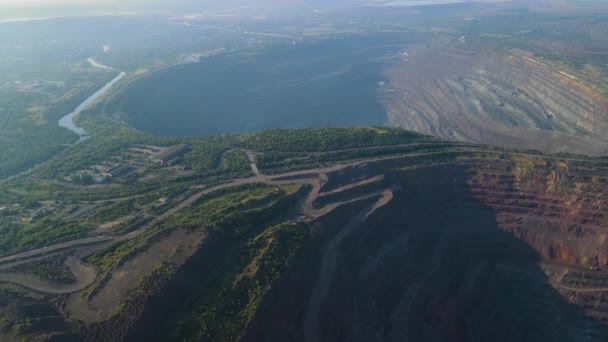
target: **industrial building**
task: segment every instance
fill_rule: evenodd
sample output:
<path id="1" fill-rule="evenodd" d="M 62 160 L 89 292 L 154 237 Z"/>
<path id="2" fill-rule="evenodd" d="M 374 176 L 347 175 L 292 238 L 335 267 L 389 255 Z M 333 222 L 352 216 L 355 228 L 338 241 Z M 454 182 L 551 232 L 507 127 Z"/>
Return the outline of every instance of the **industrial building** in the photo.
<path id="1" fill-rule="evenodd" d="M 184 154 L 189 150 L 189 146 L 182 144 L 178 144 L 180 145 L 175 145 L 168 148 L 163 151 L 152 156 L 152 161 L 159 164 L 163 166 L 168 166 L 172 165 Z"/>
<path id="2" fill-rule="evenodd" d="M 124 175 L 133 169 L 132 165 L 128 164 L 119 164 L 115 166 L 100 174 L 103 176 L 109 178 L 115 178 Z"/>

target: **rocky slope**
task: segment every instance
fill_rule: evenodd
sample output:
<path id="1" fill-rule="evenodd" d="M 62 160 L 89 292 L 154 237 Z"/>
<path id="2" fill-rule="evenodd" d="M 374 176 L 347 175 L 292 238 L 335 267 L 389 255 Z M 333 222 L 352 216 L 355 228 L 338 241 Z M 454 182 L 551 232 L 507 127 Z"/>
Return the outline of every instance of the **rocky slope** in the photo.
<path id="1" fill-rule="evenodd" d="M 381 89 L 380 97 L 389 115 L 389 123 L 404 128 L 455 140 L 528 148 L 534 148 L 548 152 L 567 152 L 594 155 L 601 155 L 607 153 L 608 100 L 600 90 L 606 88 L 606 82 L 596 76 L 575 70 L 564 65 L 548 61 L 521 50 L 514 49 L 502 55 L 462 44 L 449 47 L 436 45 L 410 46 L 389 64 L 384 73 L 390 82 Z"/>
<path id="2" fill-rule="evenodd" d="M 104 246 L 76 246 L 66 252 L 85 259 L 94 250 L 108 259 L 126 247 L 128 253 L 112 262 L 98 264 L 96 281 L 84 290 L 68 294 L 15 292 L 13 287 L 0 286 L 0 299 L 12 304 L 0 311 L 0 336 L 26 336 L 30 339 L 105 341 L 140 340 L 235 341 L 605 341 L 608 337 L 608 231 L 608 160 L 571 156 L 549 156 L 537 153 L 447 143 L 424 139 L 383 146 L 324 152 L 293 152 L 292 163 L 311 164 L 301 153 L 328 163 L 313 169 L 290 167 L 296 171 L 268 175 L 262 166 L 256 176 L 230 181 L 200 191 L 177 206 L 168 220 L 161 221 L 150 233 L 103 250 Z M 20 305 L 52 308 L 50 315 L 18 309 Z"/>
<path id="3" fill-rule="evenodd" d="M 608 190 L 606 166 L 592 171 L 585 162 L 519 156 L 508 160 L 481 159 L 441 166 L 414 167 L 408 161 L 375 165 L 380 170 L 387 170 L 386 182 L 399 182 L 401 188 L 386 205 L 369 214 L 369 207 L 343 208 L 314 223 L 311 229 L 317 243 L 299 262 L 246 331 L 243 340 L 346 341 L 605 341 L 608 337 L 606 324 L 608 287 L 606 231 L 608 220 L 605 212 Z M 370 215 L 355 228 L 349 227 L 351 221 L 363 213 Z"/>

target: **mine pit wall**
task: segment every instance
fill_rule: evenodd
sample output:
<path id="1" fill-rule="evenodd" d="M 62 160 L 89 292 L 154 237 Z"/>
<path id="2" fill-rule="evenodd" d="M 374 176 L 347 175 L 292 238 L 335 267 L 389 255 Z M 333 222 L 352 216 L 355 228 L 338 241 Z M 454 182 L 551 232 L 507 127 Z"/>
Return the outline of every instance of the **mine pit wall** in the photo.
<path id="1" fill-rule="evenodd" d="M 124 340 L 147 341 L 156 341 L 165 339 L 169 328 L 169 323 L 172 318 L 171 313 L 177 312 L 190 296 L 195 294 L 220 275 L 221 270 L 217 266 L 222 264 L 221 257 L 230 244 L 225 238 L 216 233 L 209 231 L 206 239 L 196 253 L 189 259 L 184 264 L 166 284 L 160 292 L 153 295 L 146 302 L 140 314 L 136 316 L 130 327 L 125 333 Z"/>
<path id="2" fill-rule="evenodd" d="M 605 167 L 591 172 L 577 162 L 564 162 L 548 160 L 517 161 L 513 164 L 505 163 L 484 166 L 468 171 L 470 190 L 474 197 L 495 211 L 499 229 L 509 233 L 532 246 L 544 261 L 574 265 L 592 269 L 608 267 L 608 245 L 606 241 L 608 234 L 604 229 L 608 224 L 608 217 L 604 209 L 608 207 L 608 173 Z"/>
<path id="3" fill-rule="evenodd" d="M 608 199 L 608 163 L 563 160 L 522 155 L 506 155 L 490 152 L 482 156 L 450 161 L 445 165 L 421 166 L 408 159 L 373 163 L 339 174 L 329 175 L 327 189 L 380 174 L 385 178 L 377 185 L 400 184 L 401 188 L 390 202 L 376 211 L 338 245 L 336 267 L 331 277 L 329 288 L 311 325 L 307 318 L 312 292 L 318 280 L 325 247 L 347 222 L 377 200 L 373 198 L 345 205 L 310 224 L 310 235 L 296 260 L 262 301 L 240 338 L 245 341 L 307 341 L 306 326 L 314 326 L 317 341 L 499 341 L 570 341 L 582 338 L 587 341 L 608 341 L 608 331 L 602 322 L 608 314 L 608 294 L 555 290 L 540 263 L 554 264 L 561 271 L 564 267 L 577 269 L 567 273 L 564 282 L 575 287 L 608 287 L 608 276 L 602 272 L 608 265 L 604 228 L 608 222 L 603 210 Z M 184 304 L 188 296 L 198 291 L 219 272 L 213 255 L 220 255 L 226 243 L 211 236 L 195 256 L 190 259 L 163 288 L 162 295 L 150 298 L 132 315 L 128 332 L 118 329 L 130 339 L 154 340 L 165 333 L 167 314 Z M 106 333 L 117 326 L 118 322 L 110 322 L 93 330 Z"/>
<path id="4" fill-rule="evenodd" d="M 387 111 L 389 124 L 415 131 L 457 141 L 463 141 L 521 148 L 534 148 L 551 153 L 564 152 L 593 155 L 605 155 L 608 136 L 608 99 L 597 90 L 608 89 L 608 84 L 564 65 L 543 60 L 523 51 L 515 49 L 504 55 L 473 48 L 431 46 L 408 46 L 409 60 L 389 63 L 385 68 L 385 75 L 390 82 L 379 94 L 380 101 Z"/>
<path id="5" fill-rule="evenodd" d="M 579 266 L 589 269 L 608 268 L 608 232 L 604 231 L 608 223 L 608 216 L 604 209 L 608 207 L 608 166 L 596 164 L 594 170 L 587 162 L 545 159 L 534 157 L 519 157 L 511 160 L 480 161 L 465 168 L 460 183 L 448 185 L 438 184 L 434 200 L 436 206 L 444 202 L 444 210 L 470 210 L 480 205 L 492 212 L 495 219 L 495 225 L 500 231 L 508 233 L 531 246 L 542 261 Z M 433 174 L 427 169 L 428 174 Z"/>
<path id="6" fill-rule="evenodd" d="M 560 340 L 578 339 L 576 323 L 591 330 L 589 340 L 601 340 L 606 338 L 605 326 L 598 325 L 598 320 L 606 315 L 607 307 L 599 304 L 606 300 L 605 294 L 560 293 L 546 288 L 547 280 L 544 272 L 535 267 L 536 262 L 556 264 L 566 268 L 601 269 L 606 267 L 605 228 L 608 220 L 601 208 L 605 208 L 608 197 L 608 174 L 605 166 L 592 169 L 578 161 L 566 162 L 525 157 L 509 161 L 483 161 L 464 167 L 461 171 L 432 169 L 407 177 L 411 184 L 427 184 L 413 186 L 419 197 L 427 198 L 444 221 L 438 226 L 445 226 L 444 236 L 448 242 L 448 269 L 439 272 L 453 288 L 438 293 L 433 291 L 430 322 L 438 322 L 440 329 L 452 340 L 490 340 L 481 323 L 485 321 L 487 327 L 497 326 L 495 319 L 504 320 L 503 334 L 515 340 L 545 340 L 549 338 Z M 542 317 L 553 312 L 563 312 L 572 321 L 554 329 L 564 335 L 541 330 L 535 332 L 527 331 L 530 339 L 510 334 L 523 328 L 511 316 L 515 313 L 531 316 L 528 329 L 560 323 Z M 520 297 L 521 304 L 506 303 L 499 298 L 514 298 L 513 292 L 523 289 L 534 295 Z M 470 317 L 469 323 L 457 321 L 463 315 Z M 427 331 L 420 340 L 429 340 Z M 537 310 L 535 315 L 521 311 Z M 424 284 L 435 284 L 440 278 L 434 280 Z M 507 307 L 496 312 L 499 305 Z M 590 286 L 584 283 L 578 284 L 584 288 Z M 489 317 L 487 309 L 495 315 Z M 573 306 L 562 299 L 567 298 Z"/>
<path id="7" fill-rule="evenodd" d="M 582 338 L 591 341 L 606 341 L 608 332 L 601 320 L 608 312 L 605 302 L 608 298 L 602 293 L 568 293 L 553 289 L 545 272 L 537 263 L 551 263 L 585 269 L 606 267 L 606 253 L 602 229 L 608 221 L 600 209 L 608 197 L 608 174 L 604 165 L 591 172 L 582 162 L 550 160 L 527 157 L 506 160 L 488 159 L 469 161 L 462 165 L 437 166 L 386 173 L 386 182 L 399 182 L 402 188 L 390 203 L 376 212 L 340 244 L 336 270 L 317 317 L 317 341 L 499 341 L 570 341 Z M 246 341 L 262 340 L 305 341 L 307 300 L 315 284 L 324 244 L 355 212 L 337 212 L 316 222 L 311 229 L 319 246 L 310 248 L 261 307 L 243 337 Z M 572 274 L 572 283 L 584 281 L 590 277 Z M 600 275 L 596 282 L 602 283 L 605 279 Z"/>
<path id="8" fill-rule="evenodd" d="M 310 297 L 318 277 L 323 251 L 327 243 L 339 230 L 345 221 L 354 216 L 375 200 L 369 199 L 351 203 L 340 207 L 310 224 L 310 235 L 301 251 L 292 266 L 273 288 L 273 289 L 260 305 L 253 320 L 248 326 L 241 337 L 241 341 L 292 341 L 305 342 L 305 319 Z"/>

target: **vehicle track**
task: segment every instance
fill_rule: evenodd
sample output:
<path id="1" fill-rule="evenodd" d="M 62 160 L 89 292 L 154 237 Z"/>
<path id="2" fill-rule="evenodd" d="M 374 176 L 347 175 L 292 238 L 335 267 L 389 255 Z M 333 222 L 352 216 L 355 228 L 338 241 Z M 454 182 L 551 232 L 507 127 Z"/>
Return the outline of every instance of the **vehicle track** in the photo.
<path id="1" fill-rule="evenodd" d="M 95 281 L 97 274 L 95 268 L 86 264 L 79 259 L 73 256 L 69 256 L 64 264 L 71 270 L 76 280 L 74 283 L 66 284 L 59 283 L 43 280 L 36 277 L 18 273 L 0 273 L 0 282 L 10 282 L 38 291 L 53 294 L 66 294 L 76 292 L 85 288 L 90 285 Z"/>
<path id="2" fill-rule="evenodd" d="M 536 278 L 540 280 L 546 281 L 552 286 L 557 289 L 567 291 L 574 292 L 587 293 L 608 292 L 608 287 L 587 288 L 564 285 L 557 281 L 548 277 L 544 277 L 524 269 L 521 269 L 505 265 L 498 265 L 497 268 L 513 272 L 524 274 L 530 277 Z"/>
<path id="3" fill-rule="evenodd" d="M 121 236 L 100 236 L 74 240 L 44 247 L 26 252 L 0 258 L 0 271 L 16 265 L 43 259 L 64 251 L 92 245 L 104 245 L 109 242 L 125 241 L 136 237 L 143 233 L 148 228 L 187 207 L 202 197 L 213 192 L 242 185 L 258 183 L 271 185 L 310 184 L 313 188 L 298 210 L 305 220 L 310 221 L 325 215 L 342 205 L 379 195 L 379 193 L 374 193 L 335 203 L 319 209 L 313 207 L 314 201 L 318 198 L 321 187 L 327 180 L 326 173 L 340 170 L 362 162 L 338 165 L 322 169 L 299 171 L 272 176 L 259 175 L 249 178 L 239 179 L 204 189 L 194 194 L 144 225 L 137 230 Z M 77 282 L 73 284 L 62 284 L 45 281 L 27 275 L 15 273 L 0 273 L 0 282 L 12 282 L 29 288 L 38 291 L 55 294 L 76 292 L 90 285 L 95 279 L 97 275 L 93 267 L 85 264 L 76 257 L 70 257 L 66 264 L 77 277 Z M 257 169 L 252 154 L 248 154 L 252 165 L 252 170 Z M 288 179 L 288 178 L 306 174 L 306 177 L 298 179 Z"/>
<path id="4" fill-rule="evenodd" d="M 248 184 L 286 185 L 291 184 L 307 184 L 313 187 L 299 210 L 305 221 L 312 221 L 327 214 L 342 205 L 381 195 L 380 201 L 376 203 L 377 207 L 369 209 L 363 220 L 378 208 L 386 204 L 392 197 L 392 192 L 398 189 L 394 186 L 388 189 L 367 194 L 339 202 L 332 203 L 322 208 L 314 208 L 313 204 L 320 195 L 321 187 L 328 181 L 327 174 L 370 163 L 444 153 L 446 152 L 436 152 L 414 153 L 409 154 L 370 158 L 352 162 L 337 164 L 327 167 L 288 172 L 270 176 L 260 173 L 252 177 L 237 179 L 211 187 L 191 187 L 200 190 L 174 207 L 153 219 L 136 230 L 125 235 L 117 236 L 107 236 L 103 235 L 64 242 L 13 255 L 0 258 L 0 266 L 10 263 L 38 260 L 64 251 L 93 246 L 103 246 L 108 243 L 128 240 L 136 237 L 143 233 L 146 229 L 189 206 L 202 197 L 211 193 L 221 190 Z M 51 293 L 60 293 L 58 286 L 64 286 L 64 291 L 73 292 L 74 287 L 31 280 L 31 277 L 10 273 L 0 273 L 0 282 L 13 282 L 39 291 Z M 491 152 L 477 148 L 457 148 L 453 152 L 476 152 L 480 151 Z M 252 165 L 252 171 L 259 170 L 255 164 L 254 153 L 250 151 L 247 155 Z M 352 185 L 346 185 L 331 192 L 335 193 L 352 189 Z M 79 272 L 78 265 L 73 263 L 67 266 L 74 272 Z M 538 157 L 538 154 L 524 153 L 515 153 L 517 155 Z M 580 160 L 569 156 L 568 158 L 560 157 L 560 160 Z M 81 285 L 87 282 L 80 282 Z"/>

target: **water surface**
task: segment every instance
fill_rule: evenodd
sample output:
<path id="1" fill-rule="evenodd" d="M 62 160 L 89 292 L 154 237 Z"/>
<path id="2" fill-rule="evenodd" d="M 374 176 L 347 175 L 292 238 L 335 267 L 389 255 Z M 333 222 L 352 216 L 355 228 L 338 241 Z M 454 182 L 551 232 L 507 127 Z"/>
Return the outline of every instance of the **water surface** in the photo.
<path id="1" fill-rule="evenodd" d="M 384 125 L 386 118 L 386 112 L 377 100 L 379 85 L 384 79 L 378 59 L 387 58 L 387 51 L 393 48 L 381 38 L 364 36 L 348 39 L 336 39 L 318 42 L 268 48 L 261 52 L 245 54 L 228 54 L 205 58 L 198 63 L 179 66 L 151 74 L 131 83 L 106 106 L 107 112 L 124 113 L 128 121 L 136 128 L 156 135 L 175 136 L 195 136 L 250 132 L 273 128 L 295 128 L 321 126 Z"/>
<path id="2" fill-rule="evenodd" d="M 89 137 L 88 132 L 83 128 L 76 125 L 73 120 L 76 116 L 86 109 L 100 97 L 106 93 L 111 87 L 122 79 L 127 74 L 124 72 L 120 72 L 116 77 L 109 82 L 96 92 L 89 97 L 83 102 L 72 112 L 68 114 L 63 117 L 58 121 L 58 125 L 67 129 L 79 135 L 79 142 L 81 142 Z M 109 68 L 104 66 L 103 66 L 105 68 Z"/>

